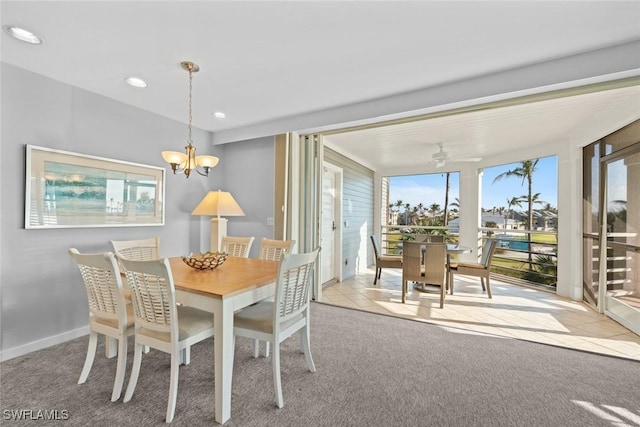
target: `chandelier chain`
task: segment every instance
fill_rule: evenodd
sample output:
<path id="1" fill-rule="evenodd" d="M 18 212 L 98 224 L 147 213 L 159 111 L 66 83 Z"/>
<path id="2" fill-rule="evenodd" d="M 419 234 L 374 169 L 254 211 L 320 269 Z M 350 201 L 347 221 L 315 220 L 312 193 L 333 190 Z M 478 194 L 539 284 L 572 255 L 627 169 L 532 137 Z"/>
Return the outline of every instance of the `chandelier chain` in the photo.
<path id="1" fill-rule="evenodd" d="M 192 146 L 192 87 L 193 73 L 191 67 L 189 69 L 189 86 L 188 109 L 188 144 Z"/>

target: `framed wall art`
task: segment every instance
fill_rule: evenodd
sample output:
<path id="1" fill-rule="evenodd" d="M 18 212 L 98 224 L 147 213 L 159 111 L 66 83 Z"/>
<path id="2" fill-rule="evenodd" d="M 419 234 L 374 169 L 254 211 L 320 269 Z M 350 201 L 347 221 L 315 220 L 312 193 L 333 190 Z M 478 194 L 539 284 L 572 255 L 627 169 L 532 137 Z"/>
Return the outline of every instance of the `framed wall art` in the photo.
<path id="1" fill-rule="evenodd" d="M 163 168 L 75 153 L 30 145 L 26 145 L 25 228 L 32 229 L 93 227 L 152 226 L 164 225 L 164 204 L 165 172 Z"/>

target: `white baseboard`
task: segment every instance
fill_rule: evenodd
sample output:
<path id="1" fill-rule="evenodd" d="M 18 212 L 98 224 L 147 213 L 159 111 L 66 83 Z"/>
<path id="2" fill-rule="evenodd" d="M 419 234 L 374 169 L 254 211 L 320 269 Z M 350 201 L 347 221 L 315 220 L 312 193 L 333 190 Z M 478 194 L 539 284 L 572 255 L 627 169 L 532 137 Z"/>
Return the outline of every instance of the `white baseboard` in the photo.
<path id="1" fill-rule="evenodd" d="M 32 342 L 8 349 L 4 349 L 0 351 L 0 362 L 24 355 L 34 351 L 53 346 L 89 334 L 89 325 L 79 328 Z"/>

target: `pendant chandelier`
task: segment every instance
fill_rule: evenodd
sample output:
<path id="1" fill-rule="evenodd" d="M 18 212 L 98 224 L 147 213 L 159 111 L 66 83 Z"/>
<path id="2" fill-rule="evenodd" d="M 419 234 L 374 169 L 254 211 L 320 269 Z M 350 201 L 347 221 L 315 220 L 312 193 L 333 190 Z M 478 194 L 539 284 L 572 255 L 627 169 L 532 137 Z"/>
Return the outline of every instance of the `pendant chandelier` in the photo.
<path id="1" fill-rule="evenodd" d="M 188 178 L 193 170 L 203 176 L 208 176 L 210 169 L 214 167 L 218 164 L 219 160 L 216 156 L 203 155 L 195 156 L 196 149 L 193 145 L 192 136 L 192 87 L 193 73 L 200 71 L 198 65 L 188 61 L 181 62 L 181 67 L 189 73 L 188 119 L 188 135 L 187 144 L 185 147 L 185 153 L 173 151 L 163 151 L 162 156 L 165 161 L 170 164 L 174 174 L 183 173 Z"/>

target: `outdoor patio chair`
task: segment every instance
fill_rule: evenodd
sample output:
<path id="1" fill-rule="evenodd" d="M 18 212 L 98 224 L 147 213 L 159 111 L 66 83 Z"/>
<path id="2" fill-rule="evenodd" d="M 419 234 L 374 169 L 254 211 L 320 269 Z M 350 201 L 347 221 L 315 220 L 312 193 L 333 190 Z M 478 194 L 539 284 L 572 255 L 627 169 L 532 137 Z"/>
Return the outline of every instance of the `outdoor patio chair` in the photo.
<path id="1" fill-rule="evenodd" d="M 374 234 L 370 236 L 374 252 L 376 268 L 376 272 L 374 276 L 374 280 L 373 284 L 375 285 L 380 277 L 383 268 L 402 268 L 402 256 L 385 255 L 381 255 L 380 248 L 377 238 Z"/>
<path id="2" fill-rule="evenodd" d="M 457 274 L 471 276 L 480 277 L 482 288 L 482 290 L 487 292 L 488 297 L 492 298 L 490 283 L 490 276 L 492 259 L 497 245 L 497 240 L 493 239 L 486 239 L 482 251 L 481 259 L 479 263 L 451 263 L 449 267 L 449 273 L 450 293 L 453 294 L 454 286 L 454 275 Z"/>
<path id="3" fill-rule="evenodd" d="M 447 273 L 446 268 L 446 243 L 439 243 L 406 242 L 403 246 L 402 279 L 402 302 L 405 303 L 408 290 L 408 282 L 412 281 L 424 287 L 426 285 L 438 286 L 440 291 L 440 308 L 443 308 L 445 298 Z"/>

